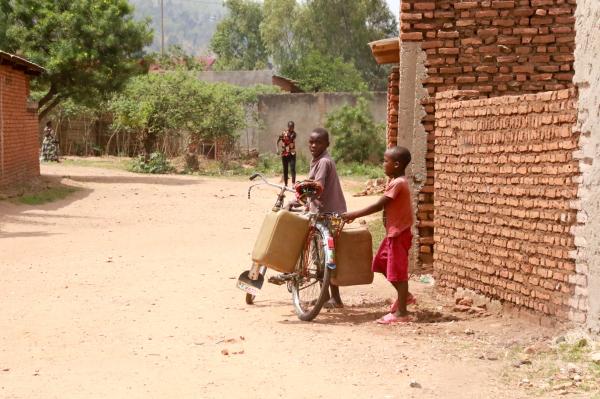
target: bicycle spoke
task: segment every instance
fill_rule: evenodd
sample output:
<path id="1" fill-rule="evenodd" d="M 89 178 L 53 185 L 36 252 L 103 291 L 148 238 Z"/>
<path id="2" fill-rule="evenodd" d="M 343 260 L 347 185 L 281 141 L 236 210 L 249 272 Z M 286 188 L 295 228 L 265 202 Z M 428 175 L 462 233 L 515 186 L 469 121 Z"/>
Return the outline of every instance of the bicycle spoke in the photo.
<path id="1" fill-rule="evenodd" d="M 306 285 L 300 288 L 299 290 L 301 291 L 311 287 L 318 283 L 320 283 L 320 281 L 319 280 L 315 280 L 314 282 L 308 285 Z"/>

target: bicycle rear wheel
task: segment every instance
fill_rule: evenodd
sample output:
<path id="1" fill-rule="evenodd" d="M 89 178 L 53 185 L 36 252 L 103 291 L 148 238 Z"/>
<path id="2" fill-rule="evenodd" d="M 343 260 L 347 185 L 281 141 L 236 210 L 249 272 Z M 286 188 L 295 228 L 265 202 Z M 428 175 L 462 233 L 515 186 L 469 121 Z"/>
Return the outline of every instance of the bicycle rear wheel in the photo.
<path id="1" fill-rule="evenodd" d="M 318 228 L 310 231 L 305 247 L 296 266 L 296 275 L 292 283 L 292 297 L 295 311 L 299 319 L 303 321 L 309 321 L 314 319 L 319 313 L 322 307 L 328 298 L 328 293 L 330 277 L 330 269 L 326 266 L 327 262 L 326 254 L 327 242 L 326 235 Z"/>

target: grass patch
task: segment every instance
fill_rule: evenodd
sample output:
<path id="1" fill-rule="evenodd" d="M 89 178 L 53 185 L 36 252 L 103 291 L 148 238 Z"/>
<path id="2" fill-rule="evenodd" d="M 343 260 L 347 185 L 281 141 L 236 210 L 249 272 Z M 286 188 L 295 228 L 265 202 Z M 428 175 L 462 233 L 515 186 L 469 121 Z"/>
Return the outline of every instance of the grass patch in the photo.
<path id="1" fill-rule="evenodd" d="M 61 158 L 61 164 L 69 166 L 93 167 L 116 170 L 129 170 L 132 166 L 132 159 L 125 157 L 69 157 L 65 158 Z"/>
<path id="2" fill-rule="evenodd" d="M 345 177 L 362 177 L 370 179 L 374 179 L 378 178 L 385 177 L 382 166 L 379 164 L 375 164 L 352 162 L 348 163 L 340 162 L 336 166 L 339 175 Z"/>
<path id="3" fill-rule="evenodd" d="M 586 339 L 579 339 L 573 342 L 565 342 L 549 346 L 547 350 L 526 355 L 523 347 L 514 347 L 508 354 L 507 359 L 513 362 L 524 357 L 531 361 L 531 365 L 524 365 L 517 369 L 512 367 L 506 368 L 502 374 L 503 379 L 508 384 L 515 384 L 526 376 L 531 382 L 529 390 L 542 398 L 550 392 L 565 393 L 574 393 L 591 392 L 596 394 L 591 398 L 600 399 L 600 366 L 590 361 L 589 356 L 593 348 Z M 579 381 L 575 380 L 574 375 L 579 375 Z"/>
<path id="4" fill-rule="evenodd" d="M 77 190 L 76 188 L 63 186 L 57 187 L 50 187 L 38 192 L 30 194 L 25 194 L 14 199 L 16 202 L 27 205 L 39 205 L 56 201 L 61 200 L 65 198 Z"/>

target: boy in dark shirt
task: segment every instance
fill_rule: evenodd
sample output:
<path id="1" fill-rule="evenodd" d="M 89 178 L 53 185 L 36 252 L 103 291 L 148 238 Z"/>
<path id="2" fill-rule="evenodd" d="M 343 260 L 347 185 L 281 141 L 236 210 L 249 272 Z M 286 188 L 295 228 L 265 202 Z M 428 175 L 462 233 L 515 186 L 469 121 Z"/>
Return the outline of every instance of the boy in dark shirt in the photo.
<path id="1" fill-rule="evenodd" d="M 314 129 L 309 138 L 309 148 L 313 158 L 312 159 L 308 178 L 318 182 L 323 189 L 321 194 L 318 199 L 313 200 L 311 204 L 311 211 L 322 213 L 336 213 L 341 214 L 347 211 L 346 203 L 337 172 L 334 160 L 330 157 L 327 151 L 329 144 L 329 135 L 327 130 L 319 127 Z M 330 298 L 325 305 L 327 307 L 342 308 L 343 304 L 340 295 L 338 286 L 330 284 Z M 300 205 L 297 201 L 293 201 L 288 204 L 288 208 L 296 207 Z M 269 281 L 274 282 L 285 281 L 280 277 L 271 277 Z"/>

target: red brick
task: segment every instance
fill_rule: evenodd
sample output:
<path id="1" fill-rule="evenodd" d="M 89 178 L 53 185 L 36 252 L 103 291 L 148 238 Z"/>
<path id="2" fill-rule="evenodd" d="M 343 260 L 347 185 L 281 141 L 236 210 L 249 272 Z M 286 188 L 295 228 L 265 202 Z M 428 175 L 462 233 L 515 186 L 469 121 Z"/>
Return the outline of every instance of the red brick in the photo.
<path id="1" fill-rule="evenodd" d="M 423 40 L 423 36 L 422 32 L 411 32 L 409 33 L 402 33 L 400 34 L 400 38 L 405 41 L 419 41 Z"/>
<path id="2" fill-rule="evenodd" d="M 537 44 L 544 44 L 553 43 L 556 41 L 556 37 L 553 35 L 539 35 L 533 37 L 532 43 Z"/>
<path id="3" fill-rule="evenodd" d="M 477 19 L 490 18 L 495 18 L 499 16 L 498 11 L 494 10 L 480 10 L 482 11 L 477 11 L 475 12 L 475 16 Z"/>
<path id="4" fill-rule="evenodd" d="M 571 15 L 573 14 L 573 10 L 570 8 L 550 8 L 548 13 L 550 14 L 548 15 Z"/>
<path id="5" fill-rule="evenodd" d="M 516 73 L 533 73 L 534 71 L 534 66 L 532 65 L 520 65 L 518 66 L 514 66 L 512 67 L 512 71 Z"/>
<path id="6" fill-rule="evenodd" d="M 538 28 L 531 28 L 527 27 L 529 28 L 515 28 L 513 29 L 513 33 L 519 35 L 537 35 L 538 33 Z"/>
<path id="7" fill-rule="evenodd" d="M 458 54 L 459 54 L 459 49 L 457 48 L 439 48 L 438 50 L 439 54 L 451 55 Z"/>
<path id="8" fill-rule="evenodd" d="M 501 0 L 503 1 L 498 0 L 500 1 L 492 1 L 492 8 L 504 9 L 515 8 L 515 1 L 511 0 Z"/>
<path id="9" fill-rule="evenodd" d="M 554 21 L 555 20 L 551 17 L 532 17 L 530 20 L 530 24 L 533 25 L 549 25 L 553 23 Z"/>
<path id="10" fill-rule="evenodd" d="M 458 38 L 459 36 L 459 32 L 457 31 L 443 31 L 439 30 L 436 35 L 440 38 Z"/>
<path id="11" fill-rule="evenodd" d="M 421 13 L 401 13 L 401 20 L 404 21 L 409 21 L 420 20 L 423 18 L 423 14 Z"/>
<path id="12" fill-rule="evenodd" d="M 531 0 L 531 5 L 532 7 L 536 7 L 545 6 L 554 5 L 554 0 Z"/>
<path id="13" fill-rule="evenodd" d="M 477 31 L 477 35 L 480 37 L 497 36 L 499 31 L 498 30 L 497 28 L 489 28 L 487 29 L 480 29 Z"/>
<path id="14" fill-rule="evenodd" d="M 459 10 L 477 8 L 478 6 L 478 2 L 476 1 L 456 1 L 452 4 L 455 9 L 461 9 Z"/>
<path id="15" fill-rule="evenodd" d="M 435 10 L 435 3 L 431 2 L 429 3 L 415 3 L 413 4 L 413 8 L 416 10 L 422 11 L 423 10 Z"/>

